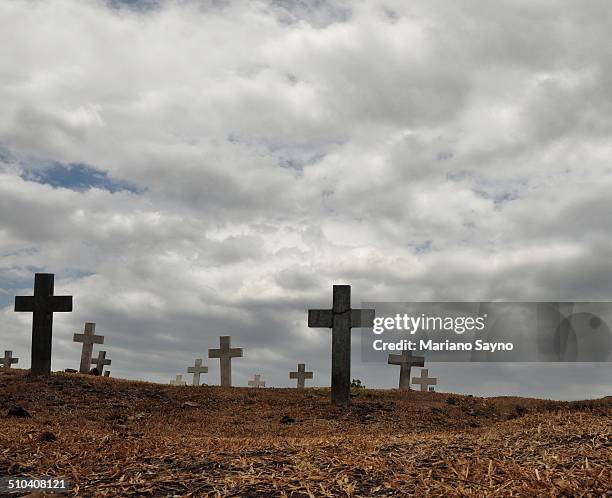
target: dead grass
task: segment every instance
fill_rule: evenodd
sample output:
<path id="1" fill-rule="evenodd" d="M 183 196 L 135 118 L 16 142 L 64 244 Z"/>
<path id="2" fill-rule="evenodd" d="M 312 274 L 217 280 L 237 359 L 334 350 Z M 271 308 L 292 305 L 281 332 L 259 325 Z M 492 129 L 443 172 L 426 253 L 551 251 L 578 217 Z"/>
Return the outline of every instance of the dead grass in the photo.
<path id="1" fill-rule="evenodd" d="M 457 496 L 612 496 L 612 399 L 568 403 L 519 398 L 478 398 L 447 394 L 365 390 L 358 393 L 348 411 L 330 407 L 327 390 L 309 389 L 301 393 L 291 389 L 221 389 L 217 387 L 178 387 L 87 376 L 56 374 L 45 380 L 32 380 L 23 370 L 0 372 L 0 391 L 4 409 L 0 416 L 0 475 L 65 477 L 76 484 L 75 495 L 85 496 Z M 30 419 L 4 415 L 7 409 L 19 405 L 31 414 Z"/>

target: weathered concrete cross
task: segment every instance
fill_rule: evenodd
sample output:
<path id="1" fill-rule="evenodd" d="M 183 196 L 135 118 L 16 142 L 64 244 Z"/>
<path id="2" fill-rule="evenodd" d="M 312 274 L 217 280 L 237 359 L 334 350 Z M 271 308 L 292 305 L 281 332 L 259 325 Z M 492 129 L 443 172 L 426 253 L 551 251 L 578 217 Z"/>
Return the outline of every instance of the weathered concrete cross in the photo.
<path id="1" fill-rule="evenodd" d="M 99 335 L 95 335 L 95 331 L 96 323 L 85 322 L 84 333 L 75 333 L 73 336 L 73 342 L 79 342 L 83 344 L 82 349 L 79 372 L 84 374 L 88 373 L 92 362 L 92 353 L 94 344 L 104 344 L 104 336 Z"/>
<path id="2" fill-rule="evenodd" d="M 195 359 L 195 366 L 191 367 L 188 367 L 188 373 L 193 373 L 193 385 L 200 385 L 200 373 L 208 373 L 208 366 L 202 366 L 203 359 Z"/>
<path id="3" fill-rule="evenodd" d="M 51 370 L 52 333 L 53 319 L 53 312 L 72 312 L 72 296 L 54 296 L 54 274 L 35 273 L 34 296 L 15 296 L 15 312 L 33 312 L 31 359 L 31 374 L 36 375 L 49 375 Z"/>
<path id="4" fill-rule="evenodd" d="M 351 289 L 350 285 L 333 285 L 333 304 L 332 309 L 324 310 L 308 310 L 308 327 L 323 327 L 332 329 L 332 358 L 331 399 L 334 404 L 348 406 L 350 395 L 350 371 L 351 349 L 351 328 L 372 327 L 376 310 L 370 309 L 351 309 Z"/>
<path id="5" fill-rule="evenodd" d="M 424 392 L 428 392 L 428 385 L 437 385 L 437 378 L 428 378 L 428 369 L 421 369 L 421 376 L 419 377 L 412 378 L 412 384 L 420 384 L 420 391 Z"/>
<path id="6" fill-rule="evenodd" d="M 389 354 L 388 359 L 388 364 L 395 365 L 400 365 L 399 390 L 410 390 L 411 372 L 411 367 L 415 366 L 424 367 L 424 357 L 420 356 L 413 356 L 411 351 L 404 350 L 401 355 L 397 354 Z"/>
<path id="7" fill-rule="evenodd" d="M 261 375 L 259 374 L 255 374 L 253 380 L 249 380 L 248 382 L 248 386 L 257 388 L 262 387 L 266 388 L 265 387 L 266 384 L 265 381 L 261 381 Z"/>
<path id="8" fill-rule="evenodd" d="M 176 375 L 176 379 L 170 380 L 170 384 L 172 385 L 185 386 L 186 384 L 186 382 L 182 380 L 182 375 Z"/>
<path id="9" fill-rule="evenodd" d="M 220 358 L 220 365 L 221 387 L 231 387 L 232 383 L 231 378 L 231 359 L 235 357 L 243 357 L 243 348 L 231 348 L 231 336 L 220 336 L 220 349 L 208 349 L 208 358 Z"/>
<path id="10" fill-rule="evenodd" d="M 104 374 L 103 370 L 105 365 L 109 365 L 111 364 L 111 360 L 110 359 L 106 359 L 106 351 L 99 351 L 98 356 L 98 357 L 90 362 L 95 365 L 97 366 L 94 367 L 98 370 L 100 377 Z"/>
<path id="11" fill-rule="evenodd" d="M 297 389 L 305 389 L 305 379 L 313 379 L 313 372 L 305 372 L 305 363 L 299 363 L 297 371 L 289 372 L 289 379 L 297 379 Z"/>
<path id="12" fill-rule="evenodd" d="M 11 368 L 11 365 L 14 364 L 18 363 L 19 359 L 20 358 L 13 358 L 12 356 L 13 352 L 9 350 L 5 350 L 4 353 L 4 358 L 0 358 L 0 365 L 5 368 Z"/>

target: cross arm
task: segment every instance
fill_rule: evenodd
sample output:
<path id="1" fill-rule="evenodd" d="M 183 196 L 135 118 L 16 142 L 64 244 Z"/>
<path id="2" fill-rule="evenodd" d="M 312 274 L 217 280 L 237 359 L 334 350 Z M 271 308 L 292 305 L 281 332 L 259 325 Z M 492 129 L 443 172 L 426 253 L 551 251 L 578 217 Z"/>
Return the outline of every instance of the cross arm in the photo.
<path id="1" fill-rule="evenodd" d="M 308 327 L 313 328 L 317 327 L 332 328 L 333 324 L 333 317 L 332 310 L 308 310 Z"/>
<path id="2" fill-rule="evenodd" d="M 359 328 L 362 327 L 371 327 L 374 325 L 375 311 L 374 309 L 351 309 L 351 327 Z"/>
<path id="3" fill-rule="evenodd" d="M 204 366 L 200 366 L 198 367 L 188 367 L 187 372 L 190 373 L 208 373 L 208 367 Z"/>
<path id="4" fill-rule="evenodd" d="M 75 333 L 73 336 L 73 342 L 81 342 L 85 343 L 85 342 L 93 344 L 104 344 L 104 336 L 90 335 L 79 333 Z"/>
<path id="5" fill-rule="evenodd" d="M 72 296 L 51 296 L 43 298 L 42 302 L 40 301 L 40 297 L 37 298 L 33 296 L 15 296 L 15 312 L 33 312 L 37 307 L 43 307 L 42 311 L 53 312 L 72 312 Z"/>
<path id="6" fill-rule="evenodd" d="M 393 365 L 401 365 L 404 361 L 404 359 L 402 355 L 394 354 L 389 354 L 388 359 L 388 364 Z"/>
<path id="7" fill-rule="evenodd" d="M 34 310 L 34 296 L 15 296 L 15 307 L 14 312 L 30 312 Z"/>
<path id="8" fill-rule="evenodd" d="M 53 296 L 49 298 L 52 310 L 55 312 L 72 312 L 73 306 L 73 300 L 72 296 Z"/>
<path id="9" fill-rule="evenodd" d="M 208 349 L 208 357 L 212 359 L 219 358 L 221 357 L 221 350 L 219 349 Z"/>

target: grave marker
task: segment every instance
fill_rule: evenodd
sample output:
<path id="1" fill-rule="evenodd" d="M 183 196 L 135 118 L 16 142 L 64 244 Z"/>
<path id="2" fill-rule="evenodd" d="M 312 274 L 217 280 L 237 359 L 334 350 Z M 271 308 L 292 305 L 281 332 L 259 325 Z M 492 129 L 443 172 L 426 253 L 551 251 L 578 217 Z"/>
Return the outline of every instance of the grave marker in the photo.
<path id="1" fill-rule="evenodd" d="M 0 358 L 0 363 L 4 369 L 5 368 L 10 369 L 12 364 L 14 364 L 18 363 L 19 359 L 20 358 L 13 358 L 12 356 L 13 352 L 9 350 L 5 350 L 4 353 L 4 358 Z"/>
<path id="2" fill-rule="evenodd" d="M 248 386 L 257 388 L 262 387 L 266 388 L 265 387 L 266 384 L 265 381 L 261 381 L 261 375 L 259 374 L 255 374 L 253 380 L 249 380 L 248 382 Z"/>
<path id="3" fill-rule="evenodd" d="M 34 296 L 15 296 L 15 312 L 33 312 L 32 331 L 31 364 L 31 374 L 36 375 L 49 375 L 51 371 L 53 312 L 72 312 L 72 296 L 54 296 L 54 274 L 35 273 Z"/>
<path id="4" fill-rule="evenodd" d="M 400 365 L 399 390 L 410 390 L 411 372 L 411 367 L 415 366 L 424 367 L 424 357 L 420 356 L 413 356 L 411 351 L 404 350 L 401 355 L 399 354 L 389 354 L 388 359 L 388 364 L 395 365 Z"/>
<path id="5" fill-rule="evenodd" d="M 182 375 L 176 375 L 176 378 L 172 380 L 170 380 L 170 383 L 171 385 L 184 386 L 186 385 L 186 382 L 182 380 Z"/>
<path id="6" fill-rule="evenodd" d="M 202 366 L 202 359 L 196 359 L 194 367 L 188 367 L 187 372 L 193 374 L 193 385 L 200 385 L 200 373 L 208 373 L 208 366 Z"/>
<path id="7" fill-rule="evenodd" d="M 305 379 L 313 379 L 313 372 L 305 372 L 305 363 L 299 363 L 297 371 L 289 372 L 289 379 L 297 379 L 297 389 L 305 389 Z"/>
<path id="8" fill-rule="evenodd" d="M 98 371 L 99 376 L 104 374 L 104 365 L 108 365 L 112 364 L 110 359 L 106 359 L 106 351 L 99 351 L 97 359 L 93 359 L 91 363 L 95 365 L 95 367 Z"/>
<path id="9" fill-rule="evenodd" d="M 237 357 L 243 357 L 243 348 L 231 348 L 231 336 L 220 336 L 220 349 L 208 349 L 208 358 L 220 358 L 220 367 L 221 387 L 231 387 L 232 383 L 231 378 L 231 359 Z"/>
<path id="10" fill-rule="evenodd" d="M 369 309 L 351 309 L 351 285 L 333 285 L 333 304 L 332 309 L 322 310 L 308 310 L 308 327 L 323 327 L 332 329 L 332 358 L 331 399 L 334 404 L 348 406 L 350 395 L 350 372 L 351 328 L 372 327 L 375 314 L 375 310 Z"/>
<path id="11" fill-rule="evenodd" d="M 95 335 L 95 331 L 96 323 L 85 322 L 84 333 L 75 333 L 73 336 L 73 342 L 79 342 L 83 344 L 82 349 L 79 372 L 84 374 L 88 373 L 92 362 L 93 344 L 104 344 L 104 336 L 99 335 Z"/>
<path id="12" fill-rule="evenodd" d="M 432 386 L 437 384 L 437 378 L 428 378 L 428 369 L 421 369 L 421 376 L 419 377 L 412 378 L 412 384 L 416 384 L 420 385 L 420 392 L 428 392 L 428 386 L 432 385 Z"/>

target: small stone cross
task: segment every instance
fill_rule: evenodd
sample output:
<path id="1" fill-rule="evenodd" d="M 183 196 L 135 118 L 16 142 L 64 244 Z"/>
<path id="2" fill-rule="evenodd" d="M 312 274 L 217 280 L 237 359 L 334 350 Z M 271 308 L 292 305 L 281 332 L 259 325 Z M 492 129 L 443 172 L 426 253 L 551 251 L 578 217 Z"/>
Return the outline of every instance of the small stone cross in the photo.
<path id="1" fill-rule="evenodd" d="M 4 353 L 4 358 L 0 358 L 0 364 L 4 368 L 11 368 L 11 365 L 14 364 L 18 363 L 19 359 L 20 358 L 13 358 L 12 356 L 13 352 L 9 350 L 5 350 Z"/>
<path id="2" fill-rule="evenodd" d="M 305 379 L 313 379 L 313 372 L 305 372 L 305 363 L 299 363 L 297 371 L 289 372 L 289 379 L 297 379 L 297 389 L 305 389 Z"/>
<path id="3" fill-rule="evenodd" d="M 261 375 L 259 374 L 255 374 L 253 380 L 249 380 L 248 382 L 248 386 L 257 388 L 261 387 L 265 387 L 266 384 L 265 381 L 259 380 L 261 379 Z"/>
<path id="4" fill-rule="evenodd" d="M 231 378 L 231 359 L 237 357 L 243 357 L 243 348 L 231 348 L 231 336 L 220 336 L 220 349 L 209 349 L 208 354 L 209 358 L 220 358 L 220 365 L 221 387 L 231 387 L 232 383 Z"/>
<path id="5" fill-rule="evenodd" d="M 176 375 L 176 378 L 172 380 L 170 380 L 170 384 L 172 385 L 181 386 L 185 386 L 186 384 L 186 382 L 182 380 L 182 375 Z"/>
<path id="6" fill-rule="evenodd" d="M 401 355 L 397 354 L 389 354 L 388 359 L 388 364 L 395 365 L 400 365 L 399 390 L 410 390 L 411 371 L 411 367 L 415 366 L 424 367 L 424 357 L 420 356 L 413 356 L 411 351 L 404 350 Z"/>
<path id="7" fill-rule="evenodd" d="M 95 367 L 98 371 L 101 377 L 104 373 L 104 367 L 105 365 L 109 365 L 111 364 L 111 360 L 106 358 L 106 351 L 99 351 L 97 359 L 93 359 L 91 363 L 95 365 Z"/>
<path id="8" fill-rule="evenodd" d="M 96 324 L 94 323 L 86 322 L 84 329 L 84 333 L 75 333 L 73 337 L 73 342 L 79 342 L 83 344 L 82 349 L 79 372 L 84 374 L 88 373 L 91 364 L 93 347 L 94 344 L 104 344 L 104 336 L 99 335 L 95 335 L 95 330 Z"/>
<path id="9" fill-rule="evenodd" d="M 200 373 L 208 373 L 208 366 L 202 366 L 203 359 L 196 359 L 194 367 L 188 367 L 187 372 L 193 374 L 193 385 L 200 385 Z"/>
<path id="10" fill-rule="evenodd" d="M 433 385 L 431 386 L 437 385 L 437 378 L 428 378 L 428 369 L 421 369 L 421 376 L 419 377 L 412 378 L 412 384 L 416 384 L 420 385 L 420 391 L 424 392 L 428 392 L 428 386 Z"/>

